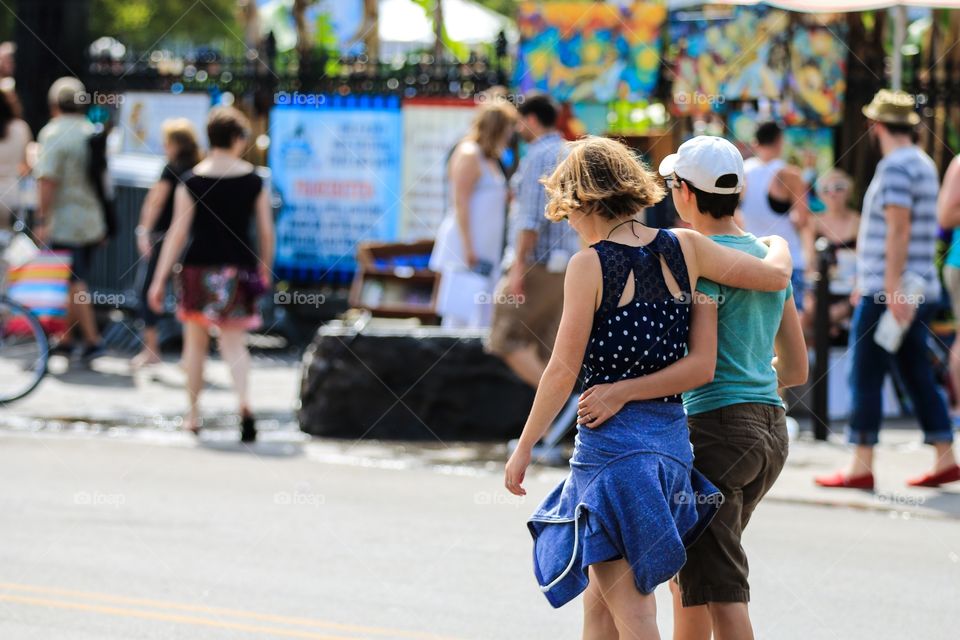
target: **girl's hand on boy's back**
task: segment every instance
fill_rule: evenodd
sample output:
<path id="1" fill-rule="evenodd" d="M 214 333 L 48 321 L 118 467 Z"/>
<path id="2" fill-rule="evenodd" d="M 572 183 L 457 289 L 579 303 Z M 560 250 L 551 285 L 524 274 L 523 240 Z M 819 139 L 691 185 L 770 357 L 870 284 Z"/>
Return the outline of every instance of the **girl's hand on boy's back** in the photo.
<path id="1" fill-rule="evenodd" d="M 600 384 L 591 387 L 581 394 L 578 405 L 578 424 L 592 429 L 598 427 L 620 410 L 629 399 L 622 392 L 622 386 L 615 384 Z"/>

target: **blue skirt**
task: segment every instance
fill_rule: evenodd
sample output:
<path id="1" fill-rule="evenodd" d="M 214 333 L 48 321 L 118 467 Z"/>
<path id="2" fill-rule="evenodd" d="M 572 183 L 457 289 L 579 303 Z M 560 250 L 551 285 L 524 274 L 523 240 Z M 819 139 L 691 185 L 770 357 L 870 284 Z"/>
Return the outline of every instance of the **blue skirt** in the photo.
<path id="1" fill-rule="evenodd" d="M 630 403 L 596 430 L 579 427 L 568 477 L 551 492 L 527 522 L 534 541 L 534 570 L 541 589 L 552 606 L 561 607 L 584 591 L 588 584 L 587 567 L 592 564 L 623 558 L 632 566 L 637 589 L 646 595 L 676 574 L 686 560 L 685 547 L 692 543 L 709 524 L 723 499 L 718 489 L 693 468 L 693 457 L 685 413 L 681 403 L 651 401 Z"/>

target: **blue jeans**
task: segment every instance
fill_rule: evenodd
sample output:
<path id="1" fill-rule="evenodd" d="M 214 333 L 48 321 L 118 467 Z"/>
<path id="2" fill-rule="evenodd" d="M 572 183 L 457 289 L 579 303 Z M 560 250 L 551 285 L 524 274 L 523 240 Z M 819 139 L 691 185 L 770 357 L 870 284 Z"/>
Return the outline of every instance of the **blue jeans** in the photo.
<path id="1" fill-rule="evenodd" d="M 953 442 L 953 434 L 945 401 L 938 391 L 926 344 L 929 321 L 936 309 L 935 303 L 923 303 L 917 311 L 916 317 L 904 336 L 900 350 L 894 356 L 874 342 L 874 333 L 886 306 L 875 301 L 873 297 L 864 295 L 854 311 L 850 336 L 853 353 L 851 384 L 853 406 L 848 435 L 849 443 L 857 445 L 873 445 L 877 443 L 882 417 L 882 387 L 886 376 L 894 362 L 910 397 L 924 434 L 924 442 L 928 444 Z"/>

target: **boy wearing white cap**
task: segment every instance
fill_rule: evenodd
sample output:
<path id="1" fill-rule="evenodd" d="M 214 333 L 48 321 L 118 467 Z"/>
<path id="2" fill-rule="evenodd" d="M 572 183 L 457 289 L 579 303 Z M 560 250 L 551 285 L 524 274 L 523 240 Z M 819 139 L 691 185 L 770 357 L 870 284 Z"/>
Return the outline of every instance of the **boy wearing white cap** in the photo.
<path id="1" fill-rule="evenodd" d="M 805 383 L 808 369 L 807 354 L 799 318 L 790 287 L 778 292 L 761 292 L 728 287 L 700 278 L 697 285 L 696 313 L 709 313 L 717 324 L 716 365 L 713 381 L 683 395 L 695 457 L 695 467 L 721 489 L 725 500 L 709 528 L 688 550 L 687 560 L 675 586 L 675 639 L 709 638 L 712 628 L 719 638 L 753 639 L 747 604 L 749 600 L 748 564 L 741 542 L 742 532 L 756 506 L 777 479 L 786 459 L 788 444 L 784 408 L 777 389 Z M 665 158 L 659 167 L 682 219 L 718 243 L 763 258 L 768 251 L 765 243 L 739 228 L 733 218 L 744 183 L 742 155 L 730 142 L 720 137 L 698 136 L 681 145 L 678 152 Z M 608 403 L 640 399 L 634 379 L 614 384 L 597 394 L 595 388 L 584 392 Z M 691 351 L 715 346 L 691 344 Z"/>

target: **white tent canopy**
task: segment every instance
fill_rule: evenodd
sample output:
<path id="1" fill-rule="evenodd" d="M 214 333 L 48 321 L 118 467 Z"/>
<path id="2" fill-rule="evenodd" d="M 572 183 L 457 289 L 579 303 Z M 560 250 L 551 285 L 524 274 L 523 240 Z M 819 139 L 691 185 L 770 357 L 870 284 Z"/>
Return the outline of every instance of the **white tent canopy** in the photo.
<path id="1" fill-rule="evenodd" d="M 886 0 L 763 0 L 762 4 L 766 4 L 779 8 L 797 12 L 816 13 L 838 13 L 855 12 L 906 6 L 929 8 L 960 8 L 960 0 L 904 0 L 900 1 Z M 727 0 L 723 2 L 710 2 L 714 4 L 740 4 L 747 5 L 760 4 L 761 0 Z"/>
<path id="2" fill-rule="evenodd" d="M 390 56 L 432 46 L 434 39 L 432 3 L 428 3 L 431 9 L 426 11 L 422 4 L 409 0 L 379 0 L 379 36 L 382 55 Z M 471 0 L 441 0 L 446 33 L 452 41 L 471 46 L 494 42 L 502 30 L 510 43 L 516 43 L 519 37 L 518 29 L 511 19 Z M 333 21 L 334 28 L 343 45 L 349 43 L 361 27 L 363 8 L 363 0 L 322 0 L 307 8 L 307 24 L 314 25 L 320 12 L 328 14 Z M 279 51 L 291 50 L 296 44 L 296 33 L 292 14 L 293 0 L 257 0 L 261 33 L 273 32 Z"/>
<path id="3" fill-rule="evenodd" d="M 387 55 L 432 45 L 434 38 L 433 16 L 427 14 L 421 6 L 411 0 L 379 0 L 379 34 L 382 52 Z M 442 0 L 442 7 L 445 31 L 452 41 L 472 45 L 495 42 L 498 33 L 503 30 L 509 42 L 516 42 L 519 34 L 515 25 L 510 19 L 470 0 Z"/>

